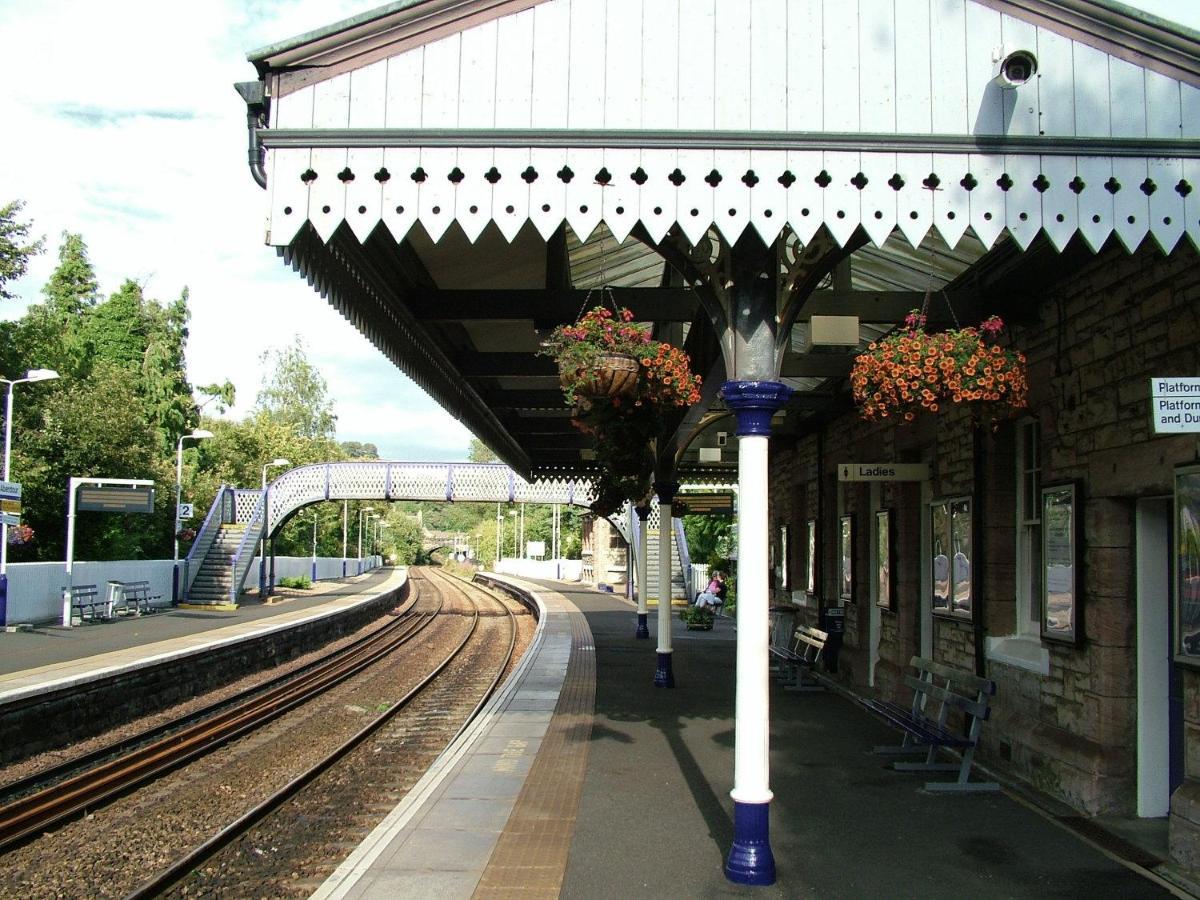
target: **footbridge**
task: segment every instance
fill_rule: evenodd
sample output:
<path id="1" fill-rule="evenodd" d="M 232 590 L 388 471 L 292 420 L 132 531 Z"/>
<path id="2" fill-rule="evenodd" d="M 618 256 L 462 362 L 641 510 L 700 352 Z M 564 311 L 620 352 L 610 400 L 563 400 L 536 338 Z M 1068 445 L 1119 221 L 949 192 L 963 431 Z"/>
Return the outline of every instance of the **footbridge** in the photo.
<path id="1" fill-rule="evenodd" d="M 202 603 L 235 602 L 254 560 L 259 541 L 272 538 L 300 509 L 320 502 L 344 500 L 486 502 L 587 505 L 594 499 L 590 481 L 576 478 L 540 478 L 530 482 L 504 464 L 371 461 L 330 462 L 300 466 L 284 472 L 263 490 L 221 487 L 187 557 L 181 582 L 184 601 Z M 628 512 L 615 514 L 609 519 L 627 541 L 631 540 Z"/>

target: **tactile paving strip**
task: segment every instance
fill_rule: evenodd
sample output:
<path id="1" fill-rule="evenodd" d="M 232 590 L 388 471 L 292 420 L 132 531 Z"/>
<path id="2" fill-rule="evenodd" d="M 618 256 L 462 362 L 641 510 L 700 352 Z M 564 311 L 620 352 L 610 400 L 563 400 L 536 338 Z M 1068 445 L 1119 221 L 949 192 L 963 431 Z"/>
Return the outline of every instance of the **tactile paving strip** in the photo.
<path id="1" fill-rule="evenodd" d="M 562 885 L 585 776 L 594 709 L 596 664 L 592 633 L 583 614 L 576 610 L 570 612 L 572 639 L 570 657 L 562 690 L 547 732 L 511 814 L 473 896 L 482 900 L 505 898 L 557 898 Z"/>

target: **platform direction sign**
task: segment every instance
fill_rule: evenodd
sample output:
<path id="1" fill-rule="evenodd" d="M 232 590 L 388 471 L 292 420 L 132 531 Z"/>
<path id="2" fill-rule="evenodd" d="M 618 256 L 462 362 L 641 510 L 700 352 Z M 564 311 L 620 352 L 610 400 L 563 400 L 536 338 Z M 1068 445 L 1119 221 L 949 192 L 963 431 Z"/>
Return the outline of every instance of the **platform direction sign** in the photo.
<path id="1" fill-rule="evenodd" d="M 119 512 L 128 513 L 152 513 L 154 509 L 154 488 L 149 484 L 85 484 L 78 487 L 78 510 L 85 511 Z"/>
<path id="2" fill-rule="evenodd" d="M 843 482 L 878 482 L 925 481 L 930 478 L 930 466 L 925 463 L 843 463 L 838 465 L 838 481 Z"/>
<path id="3" fill-rule="evenodd" d="M 1200 376 L 1189 378 L 1169 377 L 1151 378 L 1151 417 L 1155 434 L 1200 432 Z"/>
<path id="4" fill-rule="evenodd" d="M 7 526 L 19 525 L 22 508 L 22 487 L 20 483 L 0 481 L 0 524 Z"/>

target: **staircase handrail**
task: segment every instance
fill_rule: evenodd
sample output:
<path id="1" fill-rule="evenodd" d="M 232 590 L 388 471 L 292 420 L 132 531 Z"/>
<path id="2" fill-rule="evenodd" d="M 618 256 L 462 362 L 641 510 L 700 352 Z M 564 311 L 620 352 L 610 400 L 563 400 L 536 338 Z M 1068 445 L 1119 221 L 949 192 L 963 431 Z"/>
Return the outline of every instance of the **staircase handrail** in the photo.
<path id="1" fill-rule="evenodd" d="M 690 557 L 682 519 L 673 517 L 672 522 L 680 563 L 685 599 L 693 597 Z"/>
<path id="2" fill-rule="evenodd" d="M 265 525 L 265 493 L 261 493 L 250 520 L 246 524 L 246 529 L 239 544 L 230 561 L 232 578 L 230 586 L 230 603 L 236 603 L 236 599 L 254 558 L 253 546 L 261 539 Z"/>
<path id="3" fill-rule="evenodd" d="M 229 489 L 228 484 L 222 484 L 215 495 L 212 505 L 201 526 L 184 561 L 185 570 L 182 595 L 185 600 L 203 561 L 220 531 L 221 520 L 214 522 L 214 518 L 223 507 L 226 493 Z M 195 557 L 198 564 L 192 564 Z"/>

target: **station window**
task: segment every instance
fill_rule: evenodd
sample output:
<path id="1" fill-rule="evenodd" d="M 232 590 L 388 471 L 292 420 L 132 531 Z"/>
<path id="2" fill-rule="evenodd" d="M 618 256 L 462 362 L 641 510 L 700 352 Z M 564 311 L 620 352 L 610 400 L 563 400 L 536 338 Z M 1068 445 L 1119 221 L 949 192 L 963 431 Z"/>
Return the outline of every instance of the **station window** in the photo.
<path id="1" fill-rule="evenodd" d="M 1039 423 L 1031 418 L 1017 424 L 1016 431 L 1014 485 L 1016 498 L 1015 533 L 1015 627 L 1010 635 L 987 637 L 987 655 L 989 659 L 1044 675 L 1049 675 L 1050 664 L 1049 652 L 1040 639 L 1042 525 L 1040 518 L 1041 459 L 1041 438 Z"/>
<path id="2" fill-rule="evenodd" d="M 1017 633 L 1023 636 L 1040 637 L 1041 559 L 1040 483 L 1041 475 L 1041 453 L 1040 424 L 1031 419 L 1020 422 L 1017 431 L 1017 531 L 1016 554 Z"/>

